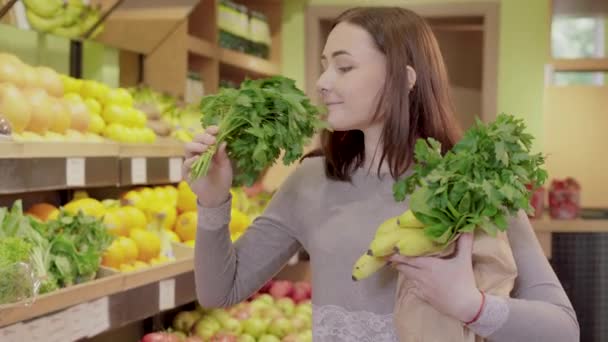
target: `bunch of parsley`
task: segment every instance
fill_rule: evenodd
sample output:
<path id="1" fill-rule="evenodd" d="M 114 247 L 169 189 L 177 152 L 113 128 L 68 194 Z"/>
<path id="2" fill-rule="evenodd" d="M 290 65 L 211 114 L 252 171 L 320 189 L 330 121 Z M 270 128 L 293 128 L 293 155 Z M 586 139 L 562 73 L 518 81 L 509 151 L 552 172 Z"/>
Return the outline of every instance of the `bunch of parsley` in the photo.
<path id="1" fill-rule="evenodd" d="M 498 230 L 503 231 L 507 229 L 507 218 L 522 209 L 531 213 L 530 192 L 525 185 L 540 186 L 547 180 L 547 172 L 541 168 L 544 163 L 544 157 L 540 154 L 531 154 L 533 136 L 525 132 L 526 127 L 523 120 L 506 114 L 500 114 L 495 121 L 487 125 L 477 120 L 476 124 L 466 132 L 464 136 L 452 149 L 442 156 L 440 143 L 432 138 L 418 140 L 415 146 L 415 161 L 412 174 L 395 183 L 393 188 L 394 198 L 398 201 L 402 201 L 410 194 L 410 208 L 414 214 L 425 226 L 425 235 L 439 243 L 449 243 L 459 232 L 471 232 L 479 227 L 494 237 Z"/>
<path id="2" fill-rule="evenodd" d="M 321 120 L 319 108 L 311 104 L 305 94 L 295 86 L 295 81 L 281 76 L 274 77 L 244 81 L 238 89 L 223 88 L 217 95 L 208 95 L 201 100 L 200 108 L 203 114 L 201 121 L 202 126 L 219 125 L 218 141 L 196 161 L 191 170 L 190 178 L 195 179 L 207 174 L 213 155 L 222 142 L 226 142 L 228 155 L 235 164 L 234 186 L 251 185 L 258 179 L 260 173 L 278 159 L 281 151 L 285 151 L 282 162 L 287 165 L 299 159 L 303 153 L 303 149 L 318 128 L 325 127 Z"/>

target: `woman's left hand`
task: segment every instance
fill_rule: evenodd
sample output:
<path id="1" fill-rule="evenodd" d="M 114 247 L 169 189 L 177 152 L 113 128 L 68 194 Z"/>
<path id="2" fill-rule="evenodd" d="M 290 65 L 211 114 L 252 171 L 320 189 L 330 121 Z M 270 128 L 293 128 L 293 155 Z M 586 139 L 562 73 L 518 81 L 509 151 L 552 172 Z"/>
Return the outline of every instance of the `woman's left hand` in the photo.
<path id="1" fill-rule="evenodd" d="M 426 301 L 439 311 L 463 322 L 467 322 L 473 319 L 479 310 L 482 303 L 482 296 L 476 285 L 473 271 L 472 260 L 473 234 L 467 233 L 460 236 L 457 243 L 455 256 L 449 258 L 427 257 L 408 257 L 396 254 L 388 259 L 396 269 L 400 271 L 407 279 L 413 281 L 416 287 L 415 292 L 417 296 Z"/>

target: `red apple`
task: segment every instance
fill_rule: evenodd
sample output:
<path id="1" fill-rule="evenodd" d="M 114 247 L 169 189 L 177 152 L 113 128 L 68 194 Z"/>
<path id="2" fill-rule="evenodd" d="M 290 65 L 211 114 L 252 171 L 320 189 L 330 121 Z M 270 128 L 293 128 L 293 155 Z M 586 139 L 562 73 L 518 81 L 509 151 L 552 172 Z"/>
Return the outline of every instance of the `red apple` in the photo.
<path id="1" fill-rule="evenodd" d="M 216 334 L 208 341 L 213 342 L 237 342 L 237 336 L 229 333 L 217 333 L 219 334 Z"/>
<path id="2" fill-rule="evenodd" d="M 288 297 L 292 294 L 293 290 L 293 285 L 290 281 L 286 281 L 282 280 L 281 281 L 277 281 L 273 283 L 272 287 L 270 288 L 269 293 L 271 295 L 276 299 L 287 297 Z"/>
<path id="3" fill-rule="evenodd" d="M 269 280 L 268 282 L 261 287 L 258 291 L 260 293 L 268 293 L 268 292 L 272 286 L 274 282 L 274 280 Z"/>

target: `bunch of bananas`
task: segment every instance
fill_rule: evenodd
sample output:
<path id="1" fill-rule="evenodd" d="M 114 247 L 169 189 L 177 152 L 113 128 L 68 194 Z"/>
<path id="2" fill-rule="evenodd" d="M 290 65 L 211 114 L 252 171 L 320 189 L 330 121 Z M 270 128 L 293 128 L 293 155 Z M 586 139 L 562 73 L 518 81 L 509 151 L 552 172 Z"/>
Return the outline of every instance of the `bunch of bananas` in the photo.
<path id="1" fill-rule="evenodd" d="M 424 226 L 415 216 L 410 209 L 398 216 L 392 217 L 385 221 L 379 226 L 366 254 L 362 255 L 356 262 L 353 268 L 352 275 L 352 279 L 356 281 L 367 278 L 387 264 L 386 257 L 396 253 L 406 256 L 420 256 L 440 251 L 445 247 L 445 245 L 436 243 L 425 235 L 424 230 Z"/>
<path id="2" fill-rule="evenodd" d="M 26 10 L 26 16 L 31 27 L 40 32 L 46 32 L 72 39 L 81 37 L 93 27 L 99 20 L 101 16 L 101 9 L 87 5 L 81 0 L 23 0 Z M 103 31 L 103 25 L 99 25 L 91 35 L 91 39 L 95 37 Z"/>

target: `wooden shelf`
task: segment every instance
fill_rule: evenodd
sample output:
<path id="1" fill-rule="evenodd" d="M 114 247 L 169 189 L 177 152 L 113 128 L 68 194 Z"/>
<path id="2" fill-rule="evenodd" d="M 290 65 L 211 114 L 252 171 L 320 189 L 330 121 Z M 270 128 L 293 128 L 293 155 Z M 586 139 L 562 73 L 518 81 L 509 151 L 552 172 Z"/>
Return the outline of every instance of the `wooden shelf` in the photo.
<path id="1" fill-rule="evenodd" d="M 119 152 L 119 144 L 111 142 L 20 142 L 6 141 L 8 142 L 0 142 L 0 158 L 4 159 L 13 158 L 47 158 L 70 157 L 101 157 L 116 156 Z"/>
<path id="2" fill-rule="evenodd" d="M 209 58 L 214 59 L 218 58 L 218 52 L 216 46 L 212 43 L 209 42 L 190 35 L 187 40 L 188 50 L 191 53 L 196 55 Z"/>
<path id="3" fill-rule="evenodd" d="M 103 332 L 124 326 L 129 323 L 153 316 L 164 310 L 169 310 L 196 301 L 196 293 L 193 266 L 193 249 L 189 248 L 189 257 L 174 262 L 156 266 L 129 273 L 117 273 L 82 284 L 59 290 L 39 297 L 29 306 L 22 302 L 0 306 L 0 341 L 29 341 L 40 340 L 42 335 L 46 339 L 66 341 L 79 340 L 84 337 L 91 337 Z M 310 268 L 308 262 L 301 262 L 291 266 L 287 265 L 275 278 L 296 281 L 305 279 L 309 280 Z"/>
<path id="4" fill-rule="evenodd" d="M 156 143 L 146 144 L 121 144 L 120 146 L 118 155 L 121 157 L 163 157 L 184 156 L 184 149 L 183 144 L 173 139 L 158 137 Z"/>
<path id="5" fill-rule="evenodd" d="M 536 232 L 549 233 L 608 233 L 608 220 L 594 219 L 556 220 L 548 218 L 543 218 L 535 220 L 530 220 L 533 227 Z"/>
<path id="6" fill-rule="evenodd" d="M 224 48 L 219 48 L 219 55 L 220 63 L 241 69 L 242 71 L 262 76 L 272 76 L 280 74 L 281 71 L 279 65 L 274 64 L 267 60 Z"/>
<path id="7" fill-rule="evenodd" d="M 150 144 L 122 144 L 110 142 L 97 143 L 87 142 L 0 142 L 0 168 L 4 173 L 4 177 L 0 178 L 0 194 L 13 194 L 40 191 L 75 188 L 156 184 L 174 183 L 181 180 L 181 168 L 184 152 L 183 144 L 170 138 L 158 138 L 157 142 Z"/>

